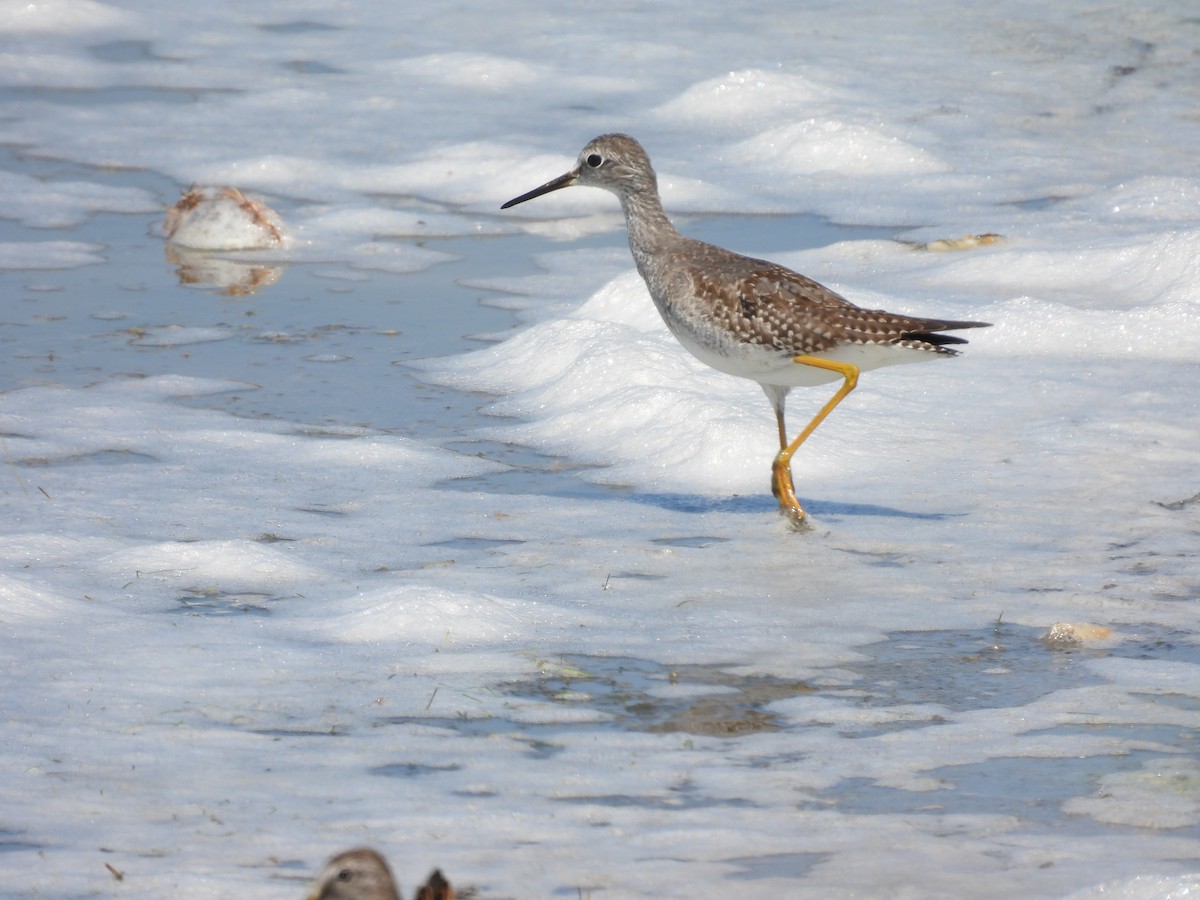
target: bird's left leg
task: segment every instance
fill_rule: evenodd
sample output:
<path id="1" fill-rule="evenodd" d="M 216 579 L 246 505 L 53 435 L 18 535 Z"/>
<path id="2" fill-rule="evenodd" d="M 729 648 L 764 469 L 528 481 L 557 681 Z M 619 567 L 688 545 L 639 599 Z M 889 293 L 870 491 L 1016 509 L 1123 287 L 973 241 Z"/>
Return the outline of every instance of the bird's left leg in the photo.
<path id="1" fill-rule="evenodd" d="M 812 366 L 834 372 L 843 377 L 843 384 L 818 412 L 798 436 L 789 443 L 786 437 L 781 406 L 776 407 L 778 424 L 780 429 L 781 450 L 773 464 L 773 490 L 780 503 L 781 511 L 798 526 L 806 520 L 806 514 L 795 497 L 790 468 L 791 459 L 800 446 L 837 405 L 856 387 L 860 368 L 851 364 L 800 355 L 793 358 L 794 363 Z"/>

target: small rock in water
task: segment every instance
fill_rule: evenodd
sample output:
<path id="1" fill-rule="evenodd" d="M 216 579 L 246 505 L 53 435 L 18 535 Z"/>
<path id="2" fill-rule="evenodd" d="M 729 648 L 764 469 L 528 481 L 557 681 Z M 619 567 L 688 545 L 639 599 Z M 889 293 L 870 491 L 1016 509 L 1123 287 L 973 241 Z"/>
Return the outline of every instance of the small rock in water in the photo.
<path id="1" fill-rule="evenodd" d="M 954 251 L 972 249 L 993 244 L 1004 239 L 1001 235 L 993 233 L 987 233 L 976 235 L 966 235 L 962 237 L 953 239 L 943 239 L 925 243 L 909 243 L 911 247 L 916 250 L 936 252 Z"/>
<path id="2" fill-rule="evenodd" d="M 1052 625 L 1046 634 L 1041 636 L 1040 640 L 1049 646 L 1058 648 L 1075 647 L 1106 640 L 1112 635 L 1111 628 L 1083 623 L 1078 624 L 1064 623 L 1059 622 Z"/>

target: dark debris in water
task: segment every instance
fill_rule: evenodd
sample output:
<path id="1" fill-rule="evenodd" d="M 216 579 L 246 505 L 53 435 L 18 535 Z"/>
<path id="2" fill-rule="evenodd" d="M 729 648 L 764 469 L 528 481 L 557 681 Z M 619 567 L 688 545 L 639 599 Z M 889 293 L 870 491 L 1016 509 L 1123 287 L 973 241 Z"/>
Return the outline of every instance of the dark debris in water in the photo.
<path id="1" fill-rule="evenodd" d="M 105 449 L 91 452 L 53 458 L 47 457 L 29 457 L 13 460 L 15 465 L 27 468 L 46 468 L 82 465 L 94 465 L 115 466 L 158 462 L 156 458 L 150 455 L 126 449 Z"/>
<path id="2" fill-rule="evenodd" d="M 603 795 L 590 794 L 575 796 L 567 795 L 554 797 L 558 801 L 566 803 L 582 803 L 613 808 L 625 808 L 672 810 L 691 810 L 718 807 L 753 808 L 754 804 L 748 800 L 724 797 L 714 797 L 685 789 L 673 788 L 662 794 L 638 795 L 615 794 Z"/>
<path id="3" fill-rule="evenodd" d="M 490 736 L 501 732 L 529 744 L 531 756 L 544 756 L 559 752 L 560 746 L 548 735 L 581 728 L 615 728 L 652 733 L 675 733 L 724 738 L 781 730 L 784 726 L 779 717 L 766 708 L 775 701 L 809 693 L 814 690 L 805 682 L 765 675 L 739 675 L 720 665 L 691 665 L 673 666 L 636 658 L 577 655 L 565 655 L 542 665 L 543 674 L 533 679 L 509 682 L 496 686 L 499 692 L 509 696 L 579 706 L 601 714 L 596 721 L 539 725 L 515 724 L 492 719 L 429 717 L 394 717 L 381 720 L 385 724 L 417 723 L 449 728 L 461 734 Z M 674 687 L 682 688 L 675 697 Z"/>
<path id="4" fill-rule="evenodd" d="M 1179 511 L 1196 504 L 1200 504 L 1200 491 L 1190 497 L 1174 501 L 1168 502 L 1155 501 L 1157 505 L 1165 509 L 1173 511 Z"/>
<path id="5" fill-rule="evenodd" d="M 281 542 L 293 542 L 297 540 L 296 538 L 285 537 L 272 533 L 262 533 L 250 539 L 255 542 L 269 544 Z"/>
<path id="6" fill-rule="evenodd" d="M 170 611 L 174 613 L 207 616 L 250 615 L 265 616 L 272 612 L 270 604 L 281 599 L 267 594 L 255 592 L 231 592 L 212 589 L 195 589 L 185 593 L 177 598 L 178 606 Z"/>
<path id="7" fill-rule="evenodd" d="M 778 717 L 765 708 L 772 702 L 812 692 L 812 688 L 804 682 L 764 675 L 738 675 L 719 665 L 691 665 L 671 666 L 634 658 L 586 656 L 565 656 L 555 665 L 544 666 L 544 675 L 531 681 L 511 683 L 503 687 L 504 692 L 516 696 L 575 703 L 587 702 L 588 708 L 609 714 L 615 724 L 628 730 L 661 733 L 677 732 L 712 737 L 732 737 L 781 729 Z M 672 697 L 672 688 L 710 687 L 711 693 L 683 690 L 678 697 Z"/>
<path id="8" fill-rule="evenodd" d="M 386 777 L 409 778 L 442 773 L 459 771 L 462 767 L 456 763 L 444 765 L 432 765 L 416 763 L 394 763 L 374 767 L 368 770 L 372 774 Z"/>
<path id="9" fill-rule="evenodd" d="M 532 759 L 545 759 L 553 757 L 562 751 L 563 745 L 552 740 L 548 733 L 553 726 L 531 726 L 515 723 L 499 718 L 450 717 L 440 716 L 431 717 L 389 716 L 378 720 L 376 725 L 395 725 L 402 726 L 412 724 L 446 729 L 464 737 L 475 737 L 490 738 L 501 734 L 517 744 L 524 744 L 527 748 L 527 756 Z"/>
<path id="10" fill-rule="evenodd" d="M 653 539 L 652 543 L 662 546 L 685 548 L 700 549 L 716 544 L 727 542 L 729 538 L 699 535 L 694 536 L 668 537 Z"/>
<path id="11" fill-rule="evenodd" d="M 738 871 L 728 876 L 731 880 L 750 881 L 754 880 L 784 878 L 796 879 L 804 877 L 817 865 L 832 857 L 827 853 L 810 853 L 798 852 L 726 859 L 725 862 L 736 867 Z"/>

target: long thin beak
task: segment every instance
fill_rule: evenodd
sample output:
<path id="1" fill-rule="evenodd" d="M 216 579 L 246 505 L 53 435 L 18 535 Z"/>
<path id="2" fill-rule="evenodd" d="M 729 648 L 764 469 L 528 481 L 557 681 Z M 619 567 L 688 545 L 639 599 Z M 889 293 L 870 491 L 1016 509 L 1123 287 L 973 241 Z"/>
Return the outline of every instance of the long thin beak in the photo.
<path id="1" fill-rule="evenodd" d="M 578 169 L 571 171 L 536 188 L 503 204 L 500 209 L 506 209 L 545 194 L 571 186 L 577 179 L 579 175 Z"/>

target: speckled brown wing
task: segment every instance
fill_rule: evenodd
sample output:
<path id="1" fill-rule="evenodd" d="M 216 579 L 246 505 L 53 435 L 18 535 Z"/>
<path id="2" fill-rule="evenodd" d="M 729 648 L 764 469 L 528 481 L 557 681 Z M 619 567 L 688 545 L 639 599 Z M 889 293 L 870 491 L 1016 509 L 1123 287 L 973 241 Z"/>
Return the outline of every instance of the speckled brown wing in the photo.
<path id="1" fill-rule="evenodd" d="M 692 271 L 693 286 L 703 295 L 722 299 L 713 309 L 714 322 L 744 342 L 796 354 L 812 354 L 832 349 L 839 344 L 893 344 L 950 355 L 956 353 L 943 345 L 965 343 L 965 339 L 936 333 L 960 328 L 983 327 L 984 323 L 916 318 L 875 310 L 862 309 L 818 282 L 779 265 L 711 248 L 705 256 L 710 265 Z M 710 267 L 715 250 L 721 257 L 721 268 Z"/>

